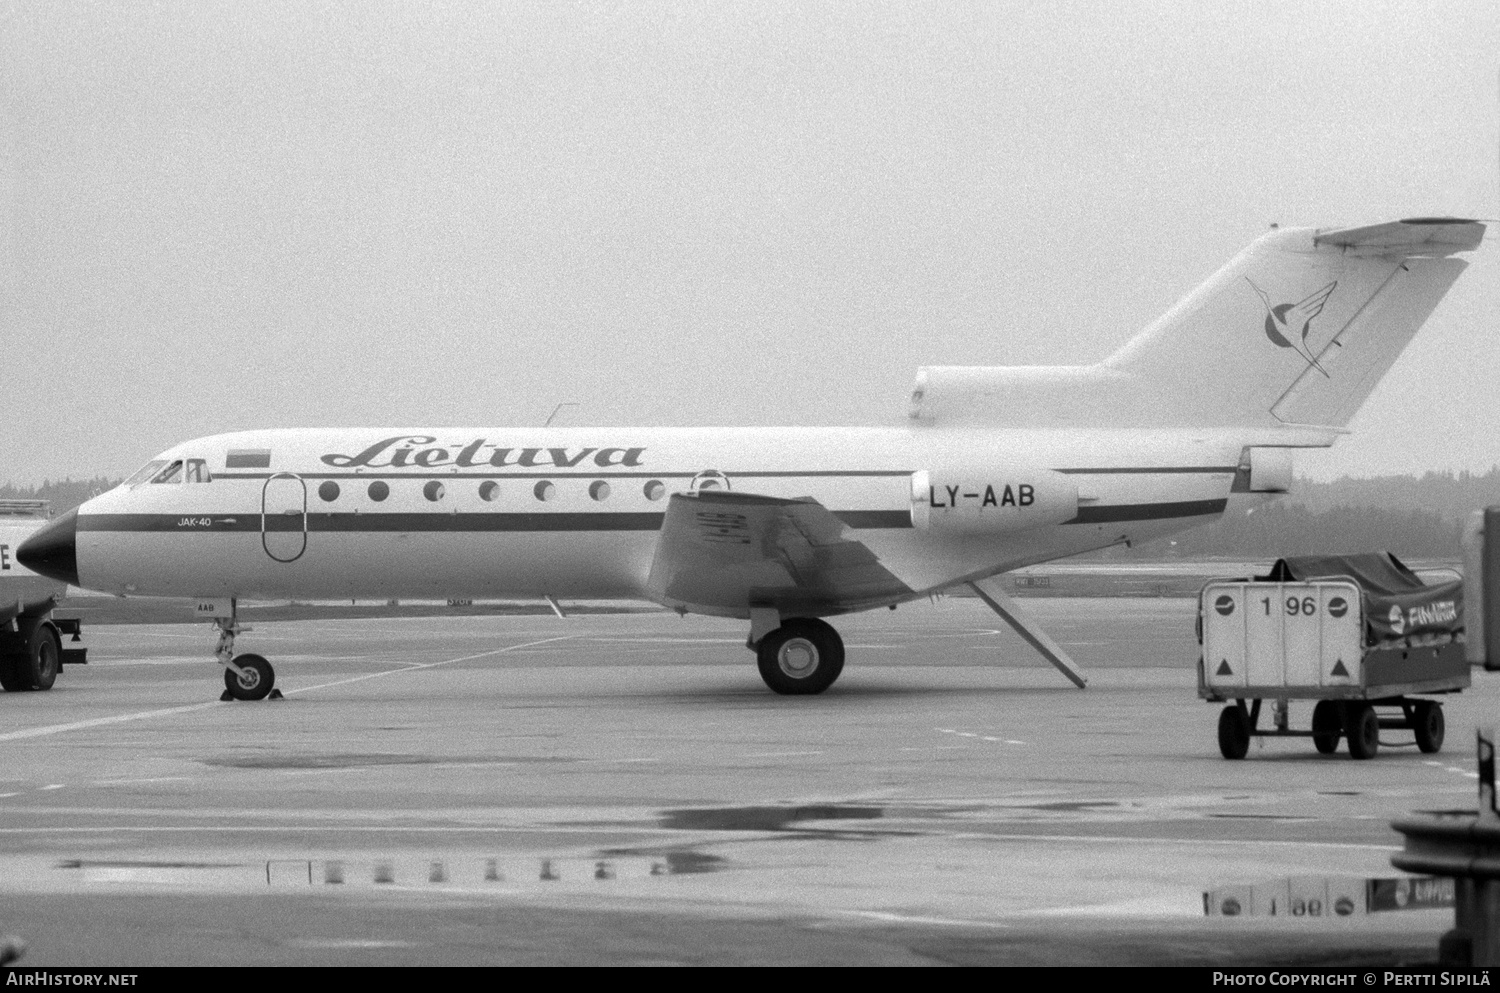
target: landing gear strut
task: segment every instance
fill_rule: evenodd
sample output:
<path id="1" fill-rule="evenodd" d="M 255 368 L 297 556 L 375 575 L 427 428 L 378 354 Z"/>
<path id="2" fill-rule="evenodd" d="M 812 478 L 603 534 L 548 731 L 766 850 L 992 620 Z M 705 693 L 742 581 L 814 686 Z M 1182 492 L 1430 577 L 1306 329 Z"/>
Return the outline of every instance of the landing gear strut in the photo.
<path id="1" fill-rule="evenodd" d="M 237 602 L 230 599 L 228 616 L 215 616 L 214 622 L 219 631 L 215 654 L 217 662 L 224 667 L 225 690 L 220 699 L 224 701 L 235 700 L 254 701 L 270 696 L 278 700 L 282 695 L 273 689 L 275 677 L 273 668 L 263 656 L 247 653 L 234 658 L 233 652 L 236 635 L 252 629 L 239 625 L 236 616 Z"/>
<path id="2" fill-rule="evenodd" d="M 759 671 L 767 686 L 780 695 L 809 695 L 821 693 L 834 683 L 842 671 L 844 660 L 844 645 L 836 630 L 824 621 L 812 618 L 790 618 L 756 638 L 752 628 L 752 644 L 756 652 Z"/>
<path id="3" fill-rule="evenodd" d="M 1087 687 L 1087 678 L 1070 656 L 1010 597 L 1005 592 L 996 576 L 968 583 L 978 597 L 1078 688 L 1083 689 Z"/>

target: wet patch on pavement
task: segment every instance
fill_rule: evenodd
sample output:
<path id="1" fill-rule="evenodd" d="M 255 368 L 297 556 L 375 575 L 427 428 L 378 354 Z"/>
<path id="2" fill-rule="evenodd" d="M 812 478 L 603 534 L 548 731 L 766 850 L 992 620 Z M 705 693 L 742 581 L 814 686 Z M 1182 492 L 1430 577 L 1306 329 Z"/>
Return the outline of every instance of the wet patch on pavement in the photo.
<path id="1" fill-rule="evenodd" d="M 803 823 L 842 820 L 875 820 L 885 816 L 885 807 L 834 804 L 799 806 L 756 806 L 709 808 L 689 808 L 663 811 L 659 822 L 661 827 L 671 829 L 709 831 L 816 831 L 820 834 L 828 833 L 813 828 L 795 826 Z"/>

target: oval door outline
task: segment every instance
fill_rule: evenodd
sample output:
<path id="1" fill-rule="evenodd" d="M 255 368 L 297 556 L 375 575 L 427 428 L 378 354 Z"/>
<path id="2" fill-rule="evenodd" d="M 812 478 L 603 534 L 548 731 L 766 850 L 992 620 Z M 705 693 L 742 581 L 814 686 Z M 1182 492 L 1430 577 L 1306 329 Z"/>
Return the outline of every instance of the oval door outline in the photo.
<path id="1" fill-rule="evenodd" d="M 279 472 L 269 477 L 263 486 L 261 520 L 262 545 L 268 556 L 276 561 L 286 563 L 294 562 L 305 553 L 307 540 L 307 493 L 305 480 L 293 473 Z M 297 524 L 285 528 L 284 523 L 291 518 L 297 518 Z M 269 526 L 273 519 L 283 526 Z"/>

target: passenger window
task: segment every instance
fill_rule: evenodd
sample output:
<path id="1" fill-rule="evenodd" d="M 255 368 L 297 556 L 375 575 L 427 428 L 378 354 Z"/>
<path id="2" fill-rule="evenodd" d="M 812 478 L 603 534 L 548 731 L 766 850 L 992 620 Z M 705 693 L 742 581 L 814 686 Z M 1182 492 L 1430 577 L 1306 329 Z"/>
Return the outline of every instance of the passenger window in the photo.
<path id="1" fill-rule="evenodd" d="M 181 481 L 183 463 L 180 459 L 173 462 L 160 472 L 152 481 L 154 484 L 171 483 L 177 483 Z"/>
<path id="2" fill-rule="evenodd" d="M 206 483 L 212 480 L 206 460 L 200 459 L 188 459 L 186 463 L 186 470 L 185 483 Z"/>

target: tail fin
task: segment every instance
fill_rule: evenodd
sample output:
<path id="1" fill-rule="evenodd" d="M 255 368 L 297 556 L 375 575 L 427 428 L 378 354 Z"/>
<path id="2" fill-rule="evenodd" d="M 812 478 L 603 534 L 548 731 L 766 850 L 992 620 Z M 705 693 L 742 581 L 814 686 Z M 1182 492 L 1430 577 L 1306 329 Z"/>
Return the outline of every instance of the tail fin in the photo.
<path id="1" fill-rule="evenodd" d="M 1030 427 L 1073 426 L 1273 426 L 1291 424 L 1346 425 L 1468 263 L 1450 256 L 1479 246 L 1485 225 L 1461 219 L 1424 218 L 1339 230 L 1295 229 L 1273 231 L 1260 238 L 1148 328 L 1102 362 L 1089 367 L 927 367 L 920 371 L 911 416 L 924 421 Z"/>

